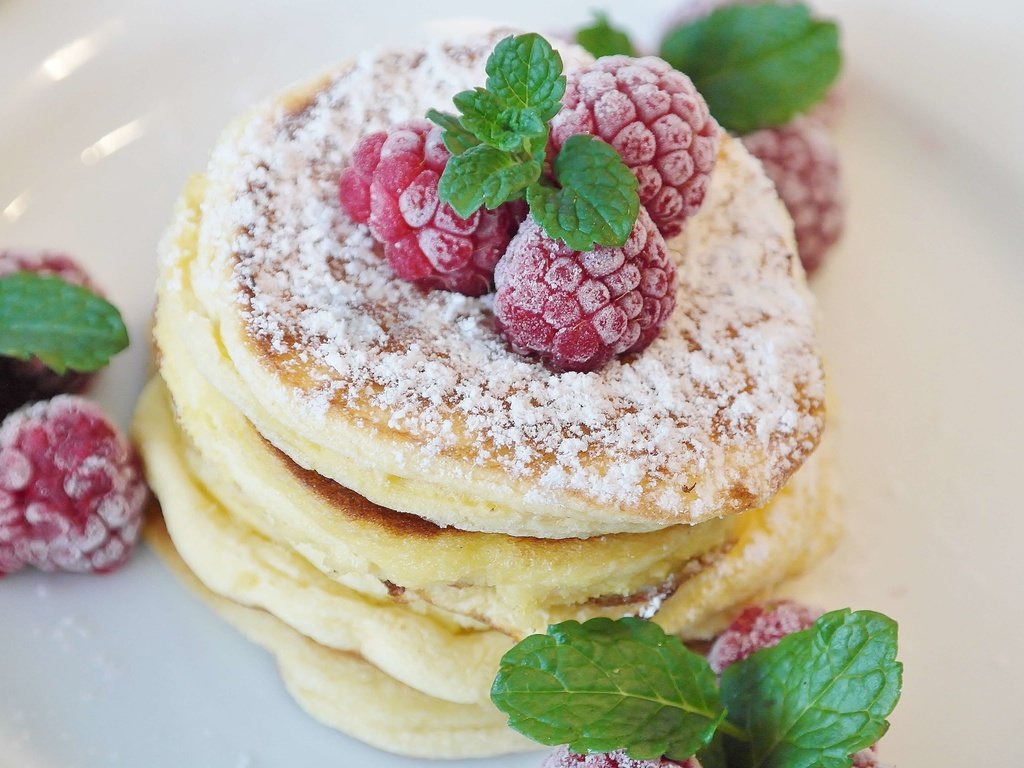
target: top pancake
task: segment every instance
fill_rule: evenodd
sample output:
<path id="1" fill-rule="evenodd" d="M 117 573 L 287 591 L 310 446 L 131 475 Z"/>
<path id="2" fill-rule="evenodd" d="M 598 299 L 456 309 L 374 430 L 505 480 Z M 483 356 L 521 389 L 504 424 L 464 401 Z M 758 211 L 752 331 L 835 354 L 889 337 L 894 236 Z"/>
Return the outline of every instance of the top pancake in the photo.
<path id="1" fill-rule="evenodd" d="M 490 299 L 420 289 L 395 277 L 364 228 L 348 219 L 337 202 L 337 180 L 360 136 L 449 105 L 454 93 L 483 83 L 485 58 L 502 33 L 494 32 L 465 43 L 438 42 L 421 48 L 367 54 L 327 78 L 291 91 L 235 122 L 213 154 L 193 235 L 169 238 L 163 290 L 192 291 L 189 333 L 209 334 L 215 354 L 197 354 L 197 365 L 270 441 L 298 462 L 387 507 L 465 529 L 555 538 L 652 529 L 704 520 L 764 504 L 816 447 L 824 422 L 823 381 L 814 335 L 811 305 L 792 237 L 792 224 L 758 163 L 735 141 L 725 138 L 706 203 L 671 246 L 679 255 L 678 307 L 657 340 L 639 356 L 615 361 L 596 373 L 554 373 L 511 352 L 494 328 Z M 562 52 L 568 69 L 585 59 L 575 49 Z"/>

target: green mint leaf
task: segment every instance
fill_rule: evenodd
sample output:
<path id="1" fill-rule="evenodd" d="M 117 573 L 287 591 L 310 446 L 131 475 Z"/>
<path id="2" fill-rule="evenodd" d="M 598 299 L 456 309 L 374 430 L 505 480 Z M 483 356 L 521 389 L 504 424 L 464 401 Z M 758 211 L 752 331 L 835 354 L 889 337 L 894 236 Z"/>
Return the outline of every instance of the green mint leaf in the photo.
<path id="1" fill-rule="evenodd" d="M 57 373 L 64 373 L 68 368 L 78 371 L 94 371 L 106 365 L 110 358 L 128 345 L 127 331 L 118 310 L 108 302 L 87 289 L 64 281 L 58 277 L 25 272 L 19 272 L 0 278 L 0 354 L 21 359 L 36 357 Z"/>
<path id="2" fill-rule="evenodd" d="M 611 25 L 606 14 L 597 12 L 592 26 L 582 28 L 576 32 L 576 42 L 597 58 L 619 54 L 631 56 L 636 56 L 636 50 L 627 33 Z"/>
<path id="3" fill-rule="evenodd" d="M 785 124 L 795 115 L 806 111 L 823 97 L 838 74 L 841 66 L 837 26 L 831 22 L 813 19 L 804 4 L 783 5 L 764 3 L 755 5 L 739 5 L 722 8 L 703 18 L 670 32 L 661 45 L 661 56 L 675 68 L 689 75 L 707 102 L 711 112 L 724 127 L 740 135 L 760 128 Z"/>
<path id="4" fill-rule="evenodd" d="M 619 619 L 594 618 L 581 625 L 573 620 L 550 627 L 547 635 L 531 635 L 504 655 L 490 695 L 494 704 L 509 717 L 509 725 L 534 740 L 546 745 L 568 744 L 575 752 L 603 752 L 623 748 L 635 759 L 652 759 L 663 755 L 680 760 L 688 758 L 709 742 L 725 714 L 718 697 L 716 678 L 704 658 L 687 650 L 678 638 L 667 635 L 654 623 L 632 618 Z"/>
<path id="5" fill-rule="evenodd" d="M 486 63 L 487 80 L 486 87 L 504 107 L 532 109 L 545 124 L 559 111 L 566 84 L 561 57 L 541 35 L 530 33 L 504 39 L 498 43 Z"/>
<path id="6" fill-rule="evenodd" d="M 483 204 L 492 209 L 505 202 L 522 196 L 523 191 L 540 177 L 542 166 L 540 159 L 534 158 L 524 163 L 511 155 L 486 144 L 480 144 L 450 158 L 441 177 L 438 190 L 440 198 L 451 205 L 460 216 L 467 218 Z"/>
<path id="7" fill-rule="evenodd" d="M 847 609 L 829 613 L 820 618 L 811 629 L 785 637 L 775 648 L 764 649 L 727 668 L 721 677 L 722 698 L 728 709 L 729 723 L 750 732 L 750 742 L 725 739 L 729 764 L 753 768 L 841 768 L 852 765 L 849 755 L 876 742 L 889 728 L 886 719 L 899 700 L 902 666 L 897 660 L 897 625 L 886 616 L 868 611 L 851 612 Z"/>
<path id="8" fill-rule="evenodd" d="M 529 187 L 527 194 L 530 209 L 536 220 L 551 237 L 562 240 L 573 249 L 583 251 L 591 250 L 594 245 L 620 246 L 625 243 L 637 219 L 639 204 L 636 178 L 613 147 L 590 135 L 580 134 L 572 136 L 566 141 L 554 162 L 553 170 L 560 188 L 538 183 Z"/>
<path id="9" fill-rule="evenodd" d="M 506 107 L 494 94 L 480 88 L 470 91 L 464 91 L 454 96 L 454 103 L 462 113 L 461 124 L 479 140 L 505 152 L 516 152 L 524 148 L 532 140 L 545 144 L 547 139 L 547 125 L 533 108 Z"/>
<path id="10" fill-rule="evenodd" d="M 456 116 L 431 109 L 426 113 L 427 118 L 443 129 L 442 138 L 448 150 L 454 155 L 458 155 L 470 148 L 481 143 L 471 132 L 464 128 L 460 120 Z"/>

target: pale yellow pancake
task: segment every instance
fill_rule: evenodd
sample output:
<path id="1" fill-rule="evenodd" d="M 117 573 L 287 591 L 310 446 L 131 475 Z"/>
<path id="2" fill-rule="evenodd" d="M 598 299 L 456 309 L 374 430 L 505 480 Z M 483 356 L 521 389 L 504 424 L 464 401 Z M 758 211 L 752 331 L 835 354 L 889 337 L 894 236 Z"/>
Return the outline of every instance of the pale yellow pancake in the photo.
<path id="1" fill-rule="evenodd" d="M 484 701 L 500 655 L 511 646 L 512 638 L 474 623 L 463 624 L 452 614 L 421 603 L 393 599 L 383 587 L 377 597 L 345 585 L 338 571 L 323 572 L 298 553 L 248 525 L 238 512 L 255 500 L 240 498 L 229 509 L 217 499 L 222 489 L 210 490 L 198 480 L 185 455 L 190 451 L 170 412 L 163 386 L 156 380 L 148 386 L 140 401 L 133 429 L 170 533 L 182 557 L 208 588 L 235 601 L 268 610 L 305 635 L 336 649 L 356 652 L 401 681 L 432 696 L 463 703 Z M 664 601 L 653 619 L 687 638 L 704 638 L 720 628 L 726 614 L 740 604 L 761 593 L 830 545 L 836 532 L 826 472 L 816 458 L 808 463 L 771 505 L 748 518 L 736 544 L 715 561 L 689 575 L 675 594 Z M 609 606 L 606 613 L 623 616 L 629 606 Z M 575 616 L 552 617 L 586 619 L 588 612 L 580 609 Z"/>
<path id="2" fill-rule="evenodd" d="M 179 556 L 159 517 L 152 519 L 146 531 L 147 541 L 200 598 L 251 640 L 274 655 L 287 690 L 308 713 L 321 722 L 384 751 L 412 757 L 443 759 L 481 757 L 540 749 L 537 744 L 506 728 L 505 717 L 489 703 L 463 704 L 432 698 L 395 680 L 356 654 L 330 649 L 303 636 L 267 612 L 230 601 L 209 590 L 192 573 Z"/>

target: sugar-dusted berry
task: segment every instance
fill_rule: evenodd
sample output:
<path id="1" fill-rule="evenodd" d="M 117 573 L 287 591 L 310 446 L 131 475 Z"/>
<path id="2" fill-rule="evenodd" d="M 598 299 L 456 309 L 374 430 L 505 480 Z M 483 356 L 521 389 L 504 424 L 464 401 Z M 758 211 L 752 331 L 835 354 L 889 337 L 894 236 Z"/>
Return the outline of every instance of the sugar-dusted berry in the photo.
<path id="1" fill-rule="evenodd" d="M 784 127 L 760 129 L 742 138 L 747 149 L 761 161 L 767 174 L 775 184 L 781 198 L 794 222 L 798 250 L 805 269 L 809 274 L 820 266 L 825 256 L 841 235 L 844 221 L 844 208 L 838 152 L 831 134 L 822 123 L 807 117 L 795 119 Z"/>
<path id="2" fill-rule="evenodd" d="M 148 492 L 138 460 L 128 441 L 97 405 L 79 397 L 66 395 L 25 407 L 9 415 L 0 426 L 0 576 L 28 565 L 41 569 L 80 572 L 108 572 L 126 562 L 138 538 Z"/>
<path id="3" fill-rule="evenodd" d="M 594 753 L 583 755 L 572 752 L 565 746 L 560 746 L 548 755 L 543 763 L 541 768 L 702 768 L 696 758 L 690 758 L 682 762 L 663 758 L 652 760 L 640 760 L 628 757 L 623 750 L 606 753 Z"/>
<path id="4" fill-rule="evenodd" d="M 578 252 L 547 235 L 531 216 L 527 217 L 495 271 L 495 310 L 498 326 L 517 352 L 539 356 L 550 368 L 560 371 L 594 371 L 617 355 L 641 351 L 652 342 L 676 305 L 676 266 L 664 240 L 643 207 L 625 245 L 619 248 L 604 247 L 588 252 Z"/>
<path id="5" fill-rule="evenodd" d="M 491 289 L 494 268 L 525 214 L 523 203 L 509 203 L 492 211 L 482 208 L 464 220 L 449 205 L 439 200 L 438 183 L 450 156 L 441 139 L 442 130 L 425 120 L 413 120 L 363 138 L 354 150 L 350 164 L 342 174 L 339 186 L 339 197 L 343 208 L 354 221 L 367 224 L 373 236 L 384 245 L 385 258 L 400 277 L 427 287 L 447 289 L 474 296 L 484 294 Z"/>
<path id="6" fill-rule="evenodd" d="M 785 600 L 749 606 L 742 611 L 723 633 L 716 638 L 708 653 L 708 660 L 713 670 L 718 674 L 732 664 L 746 658 L 758 650 L 776 645 L 784 637 L 794 632 L 801 631 L 812 626 L 821 613 L 793 601 Z"/>
<path id="7" fill-rule="evenodd" d="M 672 237 L 681 231 L 684 221 L 698 210 L 703 202 L 718 152 L 719 126 L 709 113 L 707 105 L 688 77 L 656 57 L 611 56 L 602 58 L 590 66 L 569 73 L 563 110 L 551 120 L 551 152 L 556 153 L 571 135 L 582 133 L 593 134 L 613 146 L 638 178 L 640 200 L 665 238 Z"/>
<path id="8" fill-rule="evenodd" d="M 59 374 L 49 369 L 37 359 L 23 360 L 0 356 L 0 420 L 12 411 L 29 402 L 51 398 L 59 394 L 84 392 L 92 380 L 94 374 L 71 371 Z M 65 256 L 46 252 L 0 251 L 0 277 L 16 272 L 29 271 L 40 274 L 57 276 L 69 283 L 95 289 L 86 273 L 77 263 Z"/>

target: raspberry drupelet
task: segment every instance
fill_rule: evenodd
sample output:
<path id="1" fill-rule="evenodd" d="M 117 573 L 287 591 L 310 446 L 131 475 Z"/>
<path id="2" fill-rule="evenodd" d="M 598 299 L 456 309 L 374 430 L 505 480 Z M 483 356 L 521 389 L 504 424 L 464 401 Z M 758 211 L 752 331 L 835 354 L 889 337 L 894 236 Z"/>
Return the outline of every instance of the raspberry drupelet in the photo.
<path id="1" fill-rule="evenodd" d="M 50 398 L 59 394 L 84 392 L 94 378 L 92 373 L 69 371 L 59 374 L 51 370 L 37 359 L 23 360 L 0 356 L 0 419 L 26 403 Z M 45 252 L 0 251 L 0 277 L 17 272 L 26 271 L 59 277 L 69 283 L 94 289 L 89 277 L 79 265 L 66 256 Z"/>
<path id="2" fill-rule="evenodd" d="M 126 562 L 138 538 L 148 493 L 138 460 L 129 442 L 96 405 L 78 396 L 66 395 L 24 407 L 8 416 L 0 427 L 0 575 L 11 573 L 26 565 L 45 570 L 100 573 L 114 570 Z"/>
<path id="3" fill-rule="evenodd" d="M 590 252 L 578 252 L 547 235 L 531 216 L 527 217 L 495 271 L 496 295 L 494 309 L 498 327 L 518 353 L 537 356 L 554 371 L 595 371 L 617 355 L 641 351 L 651 343 L 672 312 L 676 297 L 676 268 L 664 240 L 643 207 L 625 245 L 620 248 L 602 247 Z"/>
<path id="4" fill-rule="evenodd" d="M 828 251 L 840 238 L 844 221 L 844 209 L 838 152 L 831 134 L 823 124 L 811 118 L 804 117 L 795 119 L 783 127 L 761 129 L 743 137 L 742 141 L 748 150 L 761 161 L 794 222 L 798 251 L 805 270 L 810 274 L 819 267 Z"/>
<path id="5" fill-rule="evenodd" d="M 553 157 L 571 135 L 585 133 L 597 136 L 615 148 L 638 179 L 640 200 L 665 238 L 673 237 L 680 232 L 686 219 L 694 214 L 703 203 L 718 152 L 720 130 L 704 100 L 688 77 L 656 57 L 609 56 L 568 75 L 563 109 L 552 119 L 550 149 Z"/>
<path id="6" fill-rule="evenodd" d="M 481 295 L 491 290 L 494 268 L 525 214 L 523 203 L 507 203 L 492 211 L 482 207 L 467 219 L 460 218 L 450 205 L 439 200 L 438 184 L 450 155 L 443 143 L 441 129 L 425 120 L 412 120 L 364 137 L 355 148 L 349 167 L 342 173 L 339 186 L 340 203 L 354 222 L 368 224 L 373 237 L 383 244 L 386 259 L 400 277 L 430 288 L 441 288 L 473 296 Z"/>
<path id="7" fill-rule="evenodd" d="M 693 757 L 681 762 L 663 758 L 652 760 L 640 760 L 628 757 L 622 750 L 606 753 L 595 753 L 583 755 L 571 752 L 566 746 L 560 746 L 547 756 L 541 768 L 701 768 L 700 763 Z"/>

